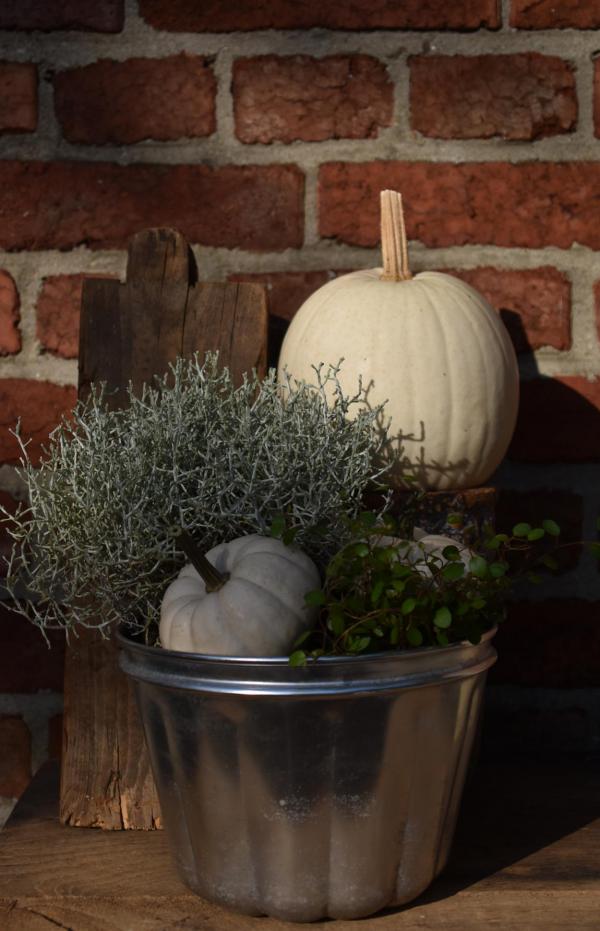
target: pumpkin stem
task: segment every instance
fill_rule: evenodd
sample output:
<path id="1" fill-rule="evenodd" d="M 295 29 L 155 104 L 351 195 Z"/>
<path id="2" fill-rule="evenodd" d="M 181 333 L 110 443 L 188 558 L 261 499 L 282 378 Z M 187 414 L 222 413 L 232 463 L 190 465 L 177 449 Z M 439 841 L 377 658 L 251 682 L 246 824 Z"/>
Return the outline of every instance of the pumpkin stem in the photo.
<path id="1" fill-rule="evenodd" d="M 382 280 L 404 281 L 412 278 L 408 263 L 408 256 L 407 241 L 401 194 L 390 190 L 385 190 L 380 193 L 381 207 L 381 244 L 383 259 L 383 272 L 381 276 Z"/>
<path id="2" fill-rule="evenodd" d="M 177 543 L 186 555 L 204 582 L 206 587 L 207 592 L 214 592 L 223 587 L 229 577 L 228 574 L 219 572 L 208 560 L 204 554 L 200 551 L 191 537 L 185 531 L 181 531 L 177 539 Z"/>

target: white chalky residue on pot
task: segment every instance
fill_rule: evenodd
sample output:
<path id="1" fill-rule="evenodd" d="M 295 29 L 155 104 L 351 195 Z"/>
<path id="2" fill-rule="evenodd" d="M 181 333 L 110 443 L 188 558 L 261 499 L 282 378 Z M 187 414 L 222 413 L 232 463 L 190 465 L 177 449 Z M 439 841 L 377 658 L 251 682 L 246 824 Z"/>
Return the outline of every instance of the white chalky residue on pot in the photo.
<path id="1" fill-rule="evenodd" d="M 349 794 L 347 795 L 337 795 L 336 798 L 337 807 L 340 814 L 350 816 L 356 818 L 366 818 L 370 817 L 373 807 L 373 797 L 356 794 Z"/>
<path id="2" fill-rule="evenodd" d="M 287 796 L 289 797 L 279 799 L 277 805 L 263 812 L 265 819 L 272 822 L 279 821 L 288 821 L 300 823 L 307 820 L 315 820 L 317 815 L 314 809 L 314 804 L 310 799 L 300 796 Z"/>

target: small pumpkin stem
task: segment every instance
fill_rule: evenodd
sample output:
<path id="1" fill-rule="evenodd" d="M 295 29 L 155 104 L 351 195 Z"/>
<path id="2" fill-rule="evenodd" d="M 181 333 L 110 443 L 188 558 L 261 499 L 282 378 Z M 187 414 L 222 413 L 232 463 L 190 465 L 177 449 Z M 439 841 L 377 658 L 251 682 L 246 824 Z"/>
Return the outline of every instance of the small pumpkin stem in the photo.
<path id="1" fill-rule="evenodd" d="M 191 537 L 183 530 L 177 538 L 177 542 L 203 580 L 205 584 L 207 592 L 214 592 L 220 590 L 229 578 L 228 574 L 219 572 L 208 560 L 204 554 L 200 551 Z"/>
<path id="2" fill-rule="evenodd" d="M 383 272 L 381 276 L 381 280 L 401 281 L 410 280 L 412 276 L 408 263 L 408 249 L 401 194 L 390 190 L 385 190 L 380 193 L 381 207 L 381 244 L 383 259 Z"/>

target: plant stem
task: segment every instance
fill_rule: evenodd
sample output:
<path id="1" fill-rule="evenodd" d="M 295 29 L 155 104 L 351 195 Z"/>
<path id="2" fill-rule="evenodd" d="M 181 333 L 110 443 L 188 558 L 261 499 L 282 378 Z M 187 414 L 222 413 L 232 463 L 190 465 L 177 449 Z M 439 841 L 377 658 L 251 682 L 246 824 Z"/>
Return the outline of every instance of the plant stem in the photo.
<path id="1" fill-rule="evenodd" d="M 178 545 L 184 552 L 196 570 L 203 580 L 205 584 L 207 592 L 215 592 L 222 588 L 228 579 L 229 575 L 218 571 L 208 560 L 204 554 L 200 551 L 191 537 L 185 531 L 181 531 L 177 540 Z"/>
<path id="2" fill-rule="evenodd" d="M 407 241 L 401 194 L 390 190 L 385 190 L 380 193 L 381 209 L 381 244 L 383 260 L 383 272 L 381 276 L 381 280 L 398 281 L 406 281 L 412 278 L 408 263 L 408 256 Z"/>

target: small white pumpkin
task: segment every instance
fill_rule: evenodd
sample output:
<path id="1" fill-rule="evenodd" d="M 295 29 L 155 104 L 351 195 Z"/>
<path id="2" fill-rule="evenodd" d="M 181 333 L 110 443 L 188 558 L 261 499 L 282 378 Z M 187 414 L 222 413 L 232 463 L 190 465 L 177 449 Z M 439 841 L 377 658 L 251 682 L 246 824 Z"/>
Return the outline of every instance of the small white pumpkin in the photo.
<path id="1" fill-rule="evenodd" d="M 367 269 L 338 277 L 314 292 L 296 313 L 284 339 L 278 365 L 279 381 L 285 385 L 287 374 L 298 381 L 314 382 L 314 365 L 342 363 L 338 378 L 345 393 L 354 395 L 360 376 L 368 393 L 368 403 L 375 406 L 387 401 L 383 417 L 390 422 L 386 455 L 394 464 L 391 475 L 399 484 L 408 473 L 424 489 L 456 489 L 480 485 L 488 479 L 504 456 L 513 433 L 517 415 L 519 378 L 515 351 L 500 317 L 478 292 L 454 276 L 428 271 L 412 276 L 408 267 L 406 236 L 400 194 L 386 190 L 382 194 L 382 236 L 383 268 Z"/>
<path id="2" fill-rule="evenodd" d="M 398 545 L 399 560 L 403 563 L 413 565 L 417 564 L 417 571 L 428 578 L 432 574 L 430 568 L 420 561 L 430 556 L 436 557 L 443 566 L 448 562 L 443 555 L 443 550 L 449 546 L 457 547 L 459 558 L 467 570 L 475 554 L 469 549 L 452 538 L 437 534 L 428 534 L 420 528 L 414 528 L 413 535 L 414 539 L 399 541 L 395 538 L 387 537 L 382 538 L 382 545 Z"/>
<path id="3" fill-rule="evenodd" d="M 304 597 L 307 592 L 320 587 L 319 572 L 312 560 L 296 547 L 288 546 L 278 539 L 252 534 L 215 547 L 204 556 L 195 551 L 188 537 L 183 536 L 182 546 L 198 568 L 188 563 L 166 590 L 161 606 L 160 639 L 162 647 L 172 650 L 214 655 L 270 657 L 288 655 L 297 637 L 314 623 L 318 609 L 305 604 Z"/>

